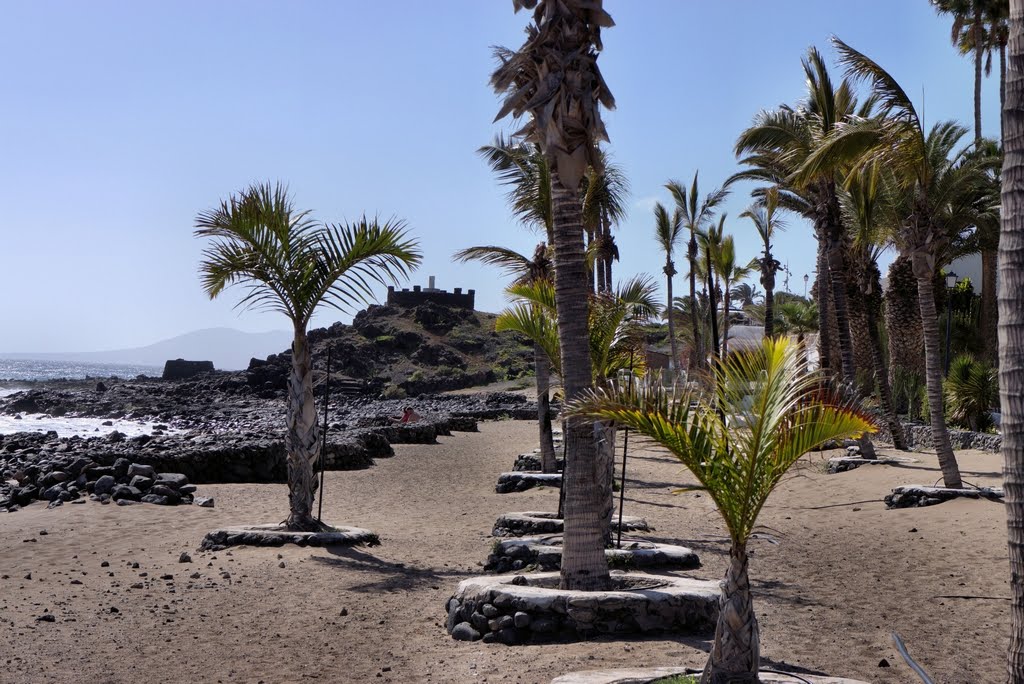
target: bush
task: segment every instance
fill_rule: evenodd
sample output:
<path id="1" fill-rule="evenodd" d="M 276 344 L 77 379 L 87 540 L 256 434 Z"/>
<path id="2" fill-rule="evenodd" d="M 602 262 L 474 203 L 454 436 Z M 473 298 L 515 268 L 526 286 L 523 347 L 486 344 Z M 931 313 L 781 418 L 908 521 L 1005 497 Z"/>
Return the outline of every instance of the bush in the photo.
<path id="1" fill-rule="evenodd" d="M 949 423 L 975 431 L 983 431 L 990 427 L 992 422 L 989 410 L 999 402 L 999 390 L 996 370 L 986 363 L 976 359 L 971 354 L 963 354 L 958 356 L 951 362 L 949 372 L 943 386 L 947 416 Z"/>
<path id="2" fill-rule="evenodd" d="M 382 399 L 404 399 L 407 395 L 404 389 L 394 384 L 390 384 L 385 387 L 381 394 Z"/>
<path id="3" fill-rule="evenodd" d="M 418 382 L 425 380 L 425 374 L 422 369 L 418 369 L 413 371 L 409 377 L 409 381 Z"/>

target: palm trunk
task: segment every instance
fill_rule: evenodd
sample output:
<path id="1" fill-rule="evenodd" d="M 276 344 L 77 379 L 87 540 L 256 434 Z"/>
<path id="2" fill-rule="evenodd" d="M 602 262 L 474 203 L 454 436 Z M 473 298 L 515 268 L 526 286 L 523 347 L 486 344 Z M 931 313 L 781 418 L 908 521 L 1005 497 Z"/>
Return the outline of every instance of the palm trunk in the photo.
<path id="1" fill-rule="evenodd" d="M 982 43 L 982 18 L 980 10 L 976 8 L 974 15 L 972 28 L 974 44 L 974 107 L 975 141 L 980 142 L 982 138 L 981 117 L 982 61 L 983 54 Z"/>
<path id="2" fill-rule="evenodd" d="M 596 445 L 596 469 L 598 476 L 598 487 L 602 508 L 600 516 L 602 521 L 602 535 L 605 548 L 610 546 L 612 539 L 611 528 L 614 510 L 614 483 L 615 449 L 617 431 L 613 423 L 603 422 L 595 422 L 593 426 Z"/>
<path id="3" fill-rule="evenodd" d="M 710 657 L 700 680 L 700 684 L 754 684 L 758 681 L 759 659 L 759 631 L 756 616 L 754 612 L 748 574 L 748 561 L 745 545 L 734 544 L 730 551 L 730 562 L 721 586 L 720 611 Z"/>
<path id="4" fill-rule="evenodd" d="M 908 448 L 902 424 L 895 412 L 881 340 L 876 313 L 869 303 L 867 310 L 867 325 L 872 355 L 874 371 L 874 377 L 881 407 L 895 448 L 906 451 Z"/>
<path id="5" fill-rule="evenodd" d="M 707 258 L 708 290 L 710 321 L 711 325 L 712 350 L 715 361 L 721 358 L 721 354 L 717 308 L 715 297 L 716 283 L 713 274 L 710 251 L 709 248 Z"/>
<path id="6" fill-rule="evenodd" d="M 831 308 L 828 283 L 829 279 L 829 273 L 827 257 L 827 247 L 824 234 L 818 237 L 817 272 L 815 284 L 814 295 L 817 300 L 819 324 L 818 328 L 819 368 L 833 371 L 834 361 L 831 357 L 831 349 L 832 343 L 829 316 Z"/>
<path id="7" fill-rule="evenodd" d="M 309 531 L 317 529 L 319 525 L 312 515 L 313 502 L 317 484 L 314 474 L 314 467 L 320 456 L 319 428 L 313 391 L 311 355 L 305 330 L 296 326 L 292 348 L 292 370 L 289 377 L 287 427 L 285 439 L 290 511 L 286 523 L 289 530 Z"/>
<path id="8" fill-rule="evenodd" d="M 729 352 L 729 346 L 728 345 L 729 337 L 731 293 L 731 285 L 727 282 L 725 286 L 723 300 L 723 321 L 722 354 L 723 358 L 727 357 Z"/>
<path id="9" fill-rule="evenodd" d="M 672 277 L 675 273 L 674 265 L 670 259 L 667 259 L 664 269 L 666 276 L 666 290 L 668 306 L 667 305 L 668 328 L 670 343 L 671 357 L 670 370 L 675 371 L 679 365 L 679 358 L 674 320 Z"/>
<path id="10" fill-rule="evenodd" d="M 1004 460 L 1004 483 L 1010 567 L 1011 629 L 1007 663 L 1008 683 L 1024 684 L 1024 37 L 1020 28 L 1024 19 L 1024 0 L 1011 0 L 1010 69 L 1006 106 L 1003 110 L 1004 129 L 1006 133 L 1002 177 L 1002 220 L 999 256 L 999 324 L 1000 358 L 999 377 L 1001 408 L 1002 453 Z"/>
<path id="11" fill-rule="evenodd" d="M 610 247 L 603 264 L 605 271 L 604 275 L 605 279 L 605 291 L 610 291 L 613 289 L 612 268 L 612 262 L 614 259 L 614 252 Z M 610 244 L 611 237 L 611 225 L 606 212 L 602 216 L 603 233 L 604 237 Z"/>
<path id="12" fill-rule="evenodd" d="M 560 587 L 569 590 L 597 590 L 606 588 L 610 582 L 604 546 L 602 513 L 604 506 L 600 490 L 593 422 L 578 415 L 567 419 L 563 437 L 566 445 L 566 465 L 564 473 L 564 537 Z M 591 387 L 592 377 L 588 330 L 588 284 L 583 238 L 581 209 L 577 191 L 564 187 L 558 175 L 556 166 L 552 163 L 552 197 L 555 231 L 555 281 L 557 318 L 565 401 L 569 402 Z"/>
<path id="13" fill-rule="evenodd" d="M 774 336 L 774 275 L 774 271 L 770 265 L 762 268 L 761 283 L 765 290 L 765 310 L 764 333 L 764 338 L 770 338 Z M 770 264 L 772 260 L 772 256 L 770 252 L 765 250 L 765 263 Z"/>
<path id="14" fill-rule="evenodd" d="M 856 375 L 846 294 L 847 290 L 846 268 L 844 252 L 843 232 L 838 201 L 833 181 L 827 183 L 827 202 L 826 207 L 828 226 L 828 281 L 831 286 L 832 300 L 837 326 L 837 336 L 840 353 L 840 367 L 842 380 L 850 384 L 856 382 Z"/>
<path id="15" fill-rule="evenodd" d="M 917 284 L 910 258 L 902 255 L 892 261 L 888 270 L 888 288 L 885 293 L 885 322 L 888 335 L 889 381 L 891 388 L 897 385 L 897 370 L 901 369 L 905 373 L 923 379 L 925 374 L 921 350 L 924 346 L 921 328 L 920 307 L 918 301 Z M 905 410 L 913 416 L 912 406 L 903 402 L 903 398 L 899 398 L 895 403 L 896 412 Z"/>
<path id="16" fill-rule="evenodd" d="M 917 279 L 919 304 L 924 341 L 927 394 L 933 443 L 936 450 L 945 486 L 952 488 L 962 488 L 962 482 L 957 462 L 951 444 L 944 416 L 942 384 L 943 378 L 942 355 L 933 281 L 934 271 L 927 254 L 916 252 L 913 257 L 914 274 Z"/>
<path id="17" fill-rule="evenodd" d="M 539 443 L 541 451 L 542 473 L 555 473 L 557 469 L 557 462 L 553 444 L 553 436 L 550 412 L 550 401 L 549 397 L 550 385 L 550 362 L 546 354 L 539 344 L 534 344 L 534 350 L 537 396 Z"/>
<path id="18" fill-rule="evenodd" d="M 694 353 L 693 353 L 695 364 L 694 370 L 702 368 L 705 362 L 705 352 L 697 308 L 696 285 L 696 265 L 697 245 L 695 232 L 691 230 L 691 235 L 688 247 L 690 315 L 693 334 Z M 670 300 L 669 305 L 673 305 Z"/>
<path id="19" fill-rule="evenodd" d="M 999 64 L 1000 86 L 1000 111 L 1005 113 L 1006 79 L 1006 43 L 1001 41 L 999 45 Z M 1001 116 L 1001 122 L 1000 143 L 1002 147 L 1005 143 L 1005 121 Z"/>
<path id="20" fill-rule="evenodd" d="M 997 364 L 999 355 L 998 344 L 998 315 L 997 292 L 997 278 L 996 274 L 998 267 L 997 261 L 998 253 L 996 249 L 985 249 L 981 250 L 982 264 L 981 311 L 981 330 L 984 347 L 983 355 L 986 360 Z"/>
<path id="21" fill-rule="evenodd" d="M 588 278 L 591 292 L 597 292 L 602 291 L 604 271 L 601 265 L 601 258 L 599 254 L 595 254 L 595 258 L 591 268 L 588 274 Z M 587 250 L 593 248 L 595 239 L 595 230 L 587 227 L 586 232 L 587 237 L 586 246 Z"/>

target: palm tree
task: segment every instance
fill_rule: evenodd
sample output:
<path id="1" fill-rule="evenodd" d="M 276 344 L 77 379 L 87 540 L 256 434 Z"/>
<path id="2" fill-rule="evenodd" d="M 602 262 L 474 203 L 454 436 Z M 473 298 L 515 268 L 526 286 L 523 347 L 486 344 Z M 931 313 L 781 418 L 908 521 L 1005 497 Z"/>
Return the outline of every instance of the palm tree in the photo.
<path id="1" fill-rule="evenodd" d="M 611 229 L 626 217 L 626 199 L 629 193 L 629 183 L 623 170 L 611 160 L 610 156 L 604 149 L 598 149 L 600 163 L 599 167 L 590 167 L 584 177 L 582 196 L 584 227 L 587 233 L 588 247 L 593 250 L 592 274 L 595 292 L 612 290 L 612 262 L 619 259 L 618 249 Z"/>
<path id="2" fill-rule="evenodd" d="M 200 271 L 203 288 L 212 300 L 233 284 L 248 288 L 238 306 L 276 311 L 288 316 L 293 326 L 292 366 L 288 387 L 287 430 L 285 436 L 290 509 L 286 524 L 289 530 L 320 530 L 321 524 L 311 516 L 316 484 L 313 472 L 320 455 L 320 438 L 313 393 L 311 353 L 306 330 L 315 311 L 324 303 L 340 309 L 371 299 L 373 283 L 395 283 L 420 264 L 421 256 L 417 243 L 409 238 L 403 222 L 362 219 L 355 224 L 321 224 L 314 221 L 308 211 L 296 211 L 284 185 L 266 183 L 251 186 L 212 209 L 197 214 L 195 236 L 213 240 L 203 253 Z"/>
<path id="3" fill-rule="evenodd" d="M 772 241 L 776 232 L 783 230 L 786 224 L 777 214 L 779 207 L 779 189 L 773 185 L 765 190 L 761 199 L 741 214 L 741 218 L 749 218 L 753 223 L 763 245 L 763 251 L 759 262 L 760 282 L 765 291 L 764 337 L 774 336 L 774 299 L 775 277 L 781 265 L 772 253 Z"/>
<path id="4" fill-rule="evenodd" d="M 766 181 L 780 188 L 780 205 L 812 220 L 818 245 L 816 294 L 820 319 L 819 344 L 824 366 L 832 368 L 847 382 L 852 382 L 856 376 L 846 300 L 845 242 L 837 189 L 837 168 L 816 169 L 814 174 L 797 172 L 804 167 L 804 161 L 818 150 L 826 137 L 845 122 L 859 116 L 866 116 L 875 104 L 872 97 L 859 105 L 849 82 L 845 79 L 834 87 L 823 58 L 816 48 L 811 47 L 802 62 L 808 90 L 805 101 L 796 109 L 787 106 L 757 115 L 752 127 L 741 133 L 735 147 L 736 155 L 746 155 L 740 162 L 750 168 L 734 175 L 728 182 L 743 179 Z M 839 360 L 830 358 L 829 350 L 832 342 L 829 320 L 833 314 L 836 320 L 836 334 L 840 356 Z"/>
<path id="5" fill-rule="evenodd" d="M 1011 684 L 1024 684 L 1024 381 L 1020 370 L 1024 364 L 1024 281 L 1024 163 L 1024 75 L 1018 67 L 1010 70 L 1007 85 L 1007 99 L 1002 113 L 1005 132 L 1005 154 L 1002 169 L 1002 214 L 999 252 L 1000 274 L 999 296 L 1000 318 L 999 326 L 1000 348 L 999 378 L 1002 421 L 1002 451 L 1004 462 L 1004 486 L 1006 497 L 1011 596 L 1011 625 L 1007 664 L 1008 680 Z M 1009 43 L 1011 63 L 1018 66 L 1024 57 L 1024 0 L 1012 0 L 1011 11 L 1013 19 Z"/>
<path id="6" fill-rule="evenodd" d="M 820 323 L 816 305 L 812 302 L 804 302 L 793 300 L 787 300 L 779 303 L 776 325 L 781 334 L 795 334 L 797 346 L 801 350 L 804 366 L 809 366 L 805 342 L 805 335 L 818 329 Z"/>
<path id="7" fill-rule="evenodd" d="M 655 219 L 655 235 L 658 245 L 665 254 L 665 264 L 663 268 L 666 278 L 666 302 L 673 302 L 672 278 L 677 273 L 672 256 L 682 231 L 682 213 L 678 207 L 671 215 L 660 202 L 655 205 L 654 211 Z M 667 307 L 667 318 L 671 352 L 670 369 L 675 370 L 680 358 L 678 353 L 674 317 L 671 307 Z"/>
<path id="8" fill-rule="evenodd" d="M 554 277 L 550 251 L 545 242 L 541 242 L 537 246 L 531 258 L 507 248 L 495 246 L 477 246 L 460 250 L 453 255 L 454 260 L 463 262 L 470 261 L 478 261 L 498 268 L 514 278 L 514 284 L 527 284 L 543 280 L 551 282 Z M 537 411 L 542 473 L 554 473 L 557 469 L 557 461 L 554 449 L 550 410 L 550 362 L 542 347 L 535 343 L 534 351 L 537 397 Z"/>
<path id="9" fill-rule="evenodd" d="M 642 375 L 644 371 L 644 338 L 640 326 L 659 312 L 654 282 L 648 275 L 633 277 L 610 292 L 592 293 L 589 308 L 588 335 L 593 385 L 603 387 L 621 371 L 626 370 Z M 499 314 L 495 324 L 495 330 L 517 332 L 531 339 L 537 347 L 544 350 L 556 375 L 562 377 L 562 357 L 557 325 L 556 293 L 550 281 L 542 279 L 511 286 L 507 292 L 514 298 L 513 304 Z M 599 492 L 602 503 L 602 535 L 605 543 L 611 540 L 611 518 L 613 511 L 613 477 L 615 430 L 612 425 L 600 425 L 601 438 L 595 456 Z"/>
<path id="10" fill-rule="evenodd" d="M 715 257 L 715 270 L 722 279 L 723 293 L 723 316 L 722 355 L 728 354 L 728 347 L 730 320 L 730 308 L 732 297 L 732 289 L 735 284 L 747 278 L 757 266 L 757 262 L 753 261 L 746 265 L 741 265 L 736 262 L 736 254 L 735 241 L 732 235 L 723 236 L 721 243 L 716 250 Z"/>
<path id="11" fill-rule="evenodd" d="M 713 368 L 716 380 L 710 397 L 687 393 L 676 397 L 656 383 L 644 383 L 639 389 L 614 387 L 590 393 L 571 408 L 572 412 L 617 423 L 646 436 L 672 452 L 688 468 L 713 499 L 731 538 L 730 561 L 722 586 L 719 617 L 711 653 L 701 679 L 702 684 L 758 681 L 759 659 L 759 632 L 749 583 L 747 544 L 763 505 L 788 469 L 804 454 L 830 440 L 851 437 L 873 428 L 871 422 L 851 405 L 821 393 L 822 373 L 804 373 L 797 348 L 786 340 L 768 338 L 759 349 L 735 353 Z"/>
<path id="12" fill-rule="evenodd" d="M 518 133 L 525 142 L 539 144 L 550 168 L 555 259 L 555 282 L 562 375 L 565 395 L 569 401 L 591 386 L 592 375 L 587 345 L 588 289 L 579 187 L 588 167 L 600 169 L 599 141 L 608 139 L 599 109 L 614 107 L 614 100 L 597 67 L 601 28 L 615 24 L 603 8 L 603 0 L 513 0 L 514 10 L 533 9 L 533 15 L 524 45 L 517 51 L 497 50 L 500 63 L 490 79 L 495 91 L 507 95 L 495 121 L 510 114 L 517 120 L 529 114 L 529 120 Z M 560 586 L 565 589 L 588 590 L 607 588 L 610 581 L 602 536 L 602 503 L 599 489 L 593 424 L 576 416 L 568 421 L 565 429 L 566 461 L 564 480 L 565 504 L 565 527 Z"/>
<path id="13" fill-rule="evenodd" d="M 966 149 L 956 150 L 967 130 L 952 122 L 939 122 L 926 136 L 915 108 L 895 79 L 868 57 L 835 38 L 834 43 L 849 77 L 868 80 L 881 106 L 881 116 L 852 123 L 836 132 L 805 163 L 800 175 L 814 175 L 827 167 L 854 162 L 853 173 L 873 163 L 890 170 L 899 193 L 905 200 L 907 212 L 895 237 L 899 252 L 910 257 L 918 288 L 920 315 L 924 337 L 927 388 L 932 435 L 946 487 L 960 487 L 962 483 L 943 414 L 942 391 L 942 356 L 935 302 L 934 277 L 943 260 L 949 257 L 948 247 L 957 235 L 978 225 L 986 213 L 994 210 L 994 203 L 979 200 L 991 187 L 988 175 L 994 160 L 984 156 L 969 156 Z"/>
<path id="14" fill-rule="evenodd" d="M 721 253 L 724 236 L 724 224 L 727 214 L 722 214 L 719 218 L 717 227 L 713 225 L 708 227 L 707 231 L 698 234 L 703 273 L 707 289 L 711 331 L 712 349 L 713 358 L 717 360 L 722 355 L 721 338 L 719 333 L 718 304 L 717 298 L 720 287 L 719 279 L 721 275 L 715 267 Z"/>
<path id="15" fill-rule="evenodd" d="M 763 303 L 763 294 L 758 290 L 756 286 L 749 283 L 739 283 L 733 287 L 732 294 L 732 300 L 738 304 L 741 309 L 758 306 Z"/>
<path id="16" fill-rule="evenodd" d="M 697 313 L 696 279 L 698 274 L 698 236 L 712 224 L 714 210 L 728 197 L 728 190 L 722 187 L 707 194 L 701 202 L 699 198 L 698 183 L 699 170 L 688 190 L 680 181 L 670 180 L 665 186 L 673 196 L 677 209 L 681 211 L 683 224 L 690 232 L 687 254 L 689 270 L 689 293 L 690 303 L 689 307 L 693 338 L 693 354 L 691 360 L 691 368 L 701 369 L 705 362 L 706 350 Z"/>
<path id="17" fill-rule="evenodd" d="M 991 72 L 993 50 L 1000 50 L 1000 109 L 1003 105 L 1005 82 L 1005 47 L 1007 35 L 1008 13 L 1007 0 L 930 0 L 938 13 L 952 15 L 951 43 L 963 55 L 971 54 L 974 64 L 974 121 L 975 143 L 980 144 L 982 140 L 981 117 L 981 92 L 983 65 L 986 76 Z M 998 246 L 986 246 L 981 249 L 982 261 L 982 319 L 981 326 L 984 338 L 990 342 L 985 349 L 987 357 L 994 360 L 998 352 L 994 341 L 998 318 L 996 302 L 996 259 Z"/>
<path id="18" fill-rule="evenodd" d="M 889 234 L 898 222 L 891 195 L 883 185 L 881 170 L 873 164 L 848 177 L 847 193 L 844 197 L 844 209 L 853 233 L 850 255 L 851 269 L 856 273 L 857 295 L 862 304 L 873 368 L 874 387 L 877 391 L 881 408 L 896 448 L 904 451 L 908 448 L 902 424 L 896 414 L 878 322 L 882 301 L 881 278 L 877 260 L 888 243 Z"/>

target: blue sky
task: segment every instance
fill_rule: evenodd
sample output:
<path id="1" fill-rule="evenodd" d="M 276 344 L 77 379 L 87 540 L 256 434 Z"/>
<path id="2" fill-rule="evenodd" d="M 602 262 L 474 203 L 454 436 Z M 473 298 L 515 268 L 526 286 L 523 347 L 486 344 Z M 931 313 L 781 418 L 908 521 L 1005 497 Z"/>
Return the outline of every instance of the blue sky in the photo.
<path id="1" fill-rule="evenodd" d="M 500 189 L 474 151 L 503 128 L 492 121 L 499 102 L 488 86 L 492 45 L 519 46 L 528 15 L 513 14 L 509 0 L 279 1 L 87 2 L 0 2 L 5 20 L 0 27 L 0 87 L 5 102 L 0 111 L 0 352 L 95 350 L 146 344 L 194 329 L 223 325 L 254 331 L 288 328 L 278 315 L 235 311 L 236 292 L 212 302 L 201 292 L 196 270 L 203 244 L 191 236 L 194 215 L 254 180 L 289 182 L 298 205 L 329 221 L 353 220 L 363 213 L 404 218 L 421 241 L 426 259 L 414 283 L 436 274 L 439 287 L 476 288 L 479 309 L 495 311 L 503 307 L 502 281 L 485 268 L 450 263 L 453 250 L 476 244 L 501 244 L 529 252 L 539 237 L 510 220 Z M 797 101 L 804 90 L 799 58 L 812 43 L 832 56 L 827 37 L 836 34 L 886 67 L 923 108 L 928 124 L 949 117 L 972 123 L 972 68 L 948 43 L 948 20 L 936 16 L 926 0 L 861 0 L 851 3 L 799 0 L 711 2 L 668 0 L 605 0 L 618 26 L 606 32 L 601 65 L 619 107 L 606 115 L 614 155 L 633 185 L 629 217 L 618 229 L 617 277 L 645 271 L 660 277 L 661 257 L 653 240 L 652 203 L 669 199 L 661 187 L 670 178 L 689 180 L 698 168 L 706 190 L 736 171 L 733 142 L 759 109 Z M 794 275 L 789 288 L 802 293 L 802 275 L 813 272 L 814 248 L 807 225 L 795 218 L 775 247 Z M 749 203 L 749 187 L 739 186 L 726 206 L 744 260 L 758 248 L 749 223 L 737 217 Z M 998 88 L 995 76 L 983 85 L 984 131 L 991 136 L 998 131 Z M 338 317 L 327 309 L 314 323 L 327 324 Z"/>

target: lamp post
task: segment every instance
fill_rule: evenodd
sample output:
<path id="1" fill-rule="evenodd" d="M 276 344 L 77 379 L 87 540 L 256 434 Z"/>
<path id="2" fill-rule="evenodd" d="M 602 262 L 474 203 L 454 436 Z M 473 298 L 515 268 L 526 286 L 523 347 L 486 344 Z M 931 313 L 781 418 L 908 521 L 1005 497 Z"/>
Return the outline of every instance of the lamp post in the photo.
<path id="1" fill-rule="evenodd" d="M 945 277 L 945 282 L 947 289 L 946 316 L 947 318 L 946 343 L 945 366 L 945 371 L 944 375 L 948 375 L 950 364 L 951 331 L 952 309 L 952 302 L 951 297 L 953 288 L 956 286 L 958 277 L 955 273 L 949 271 Z"/>
<path id="2" fill-rule="evenodd" d="M 804 299 L 806 300 L 807 296 L 807 292 L 809 279 L 809 275 L 807 274 L 806 273 L 803 277 L 805 287 L 804 292 Z"/>

